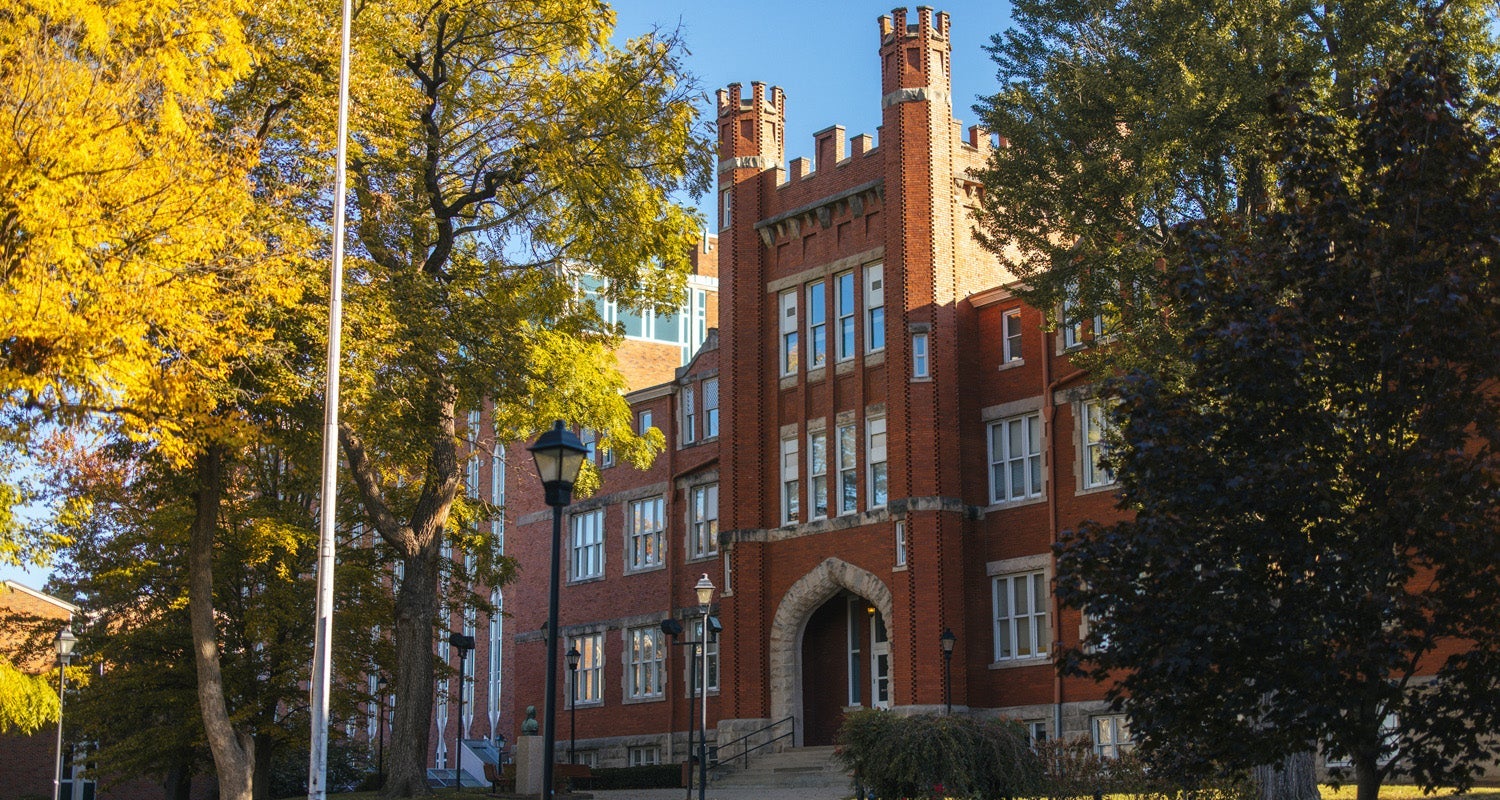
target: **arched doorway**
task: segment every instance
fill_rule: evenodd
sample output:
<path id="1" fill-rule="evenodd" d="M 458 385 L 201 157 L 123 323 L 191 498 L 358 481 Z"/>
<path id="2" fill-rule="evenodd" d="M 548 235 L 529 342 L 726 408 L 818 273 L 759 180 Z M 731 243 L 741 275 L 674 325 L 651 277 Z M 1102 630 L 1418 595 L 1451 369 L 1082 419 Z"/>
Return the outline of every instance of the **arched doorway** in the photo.
<path id="1" fill-rule="evenodd" d="M 804 631 L 802 650 L 802 667 L 804 744 L 811 746 L 833 744 L 845 710 L 857 707 L 887 708 L 891 705 L 890 647 L 887 626 L 883 615 L 866 599 L 843 590 L 811 613 Z"/>
<path id="2" fill-rule="evenodd" d="M 798 745 L 830 744 L 846 706 L 891 704 L 890 624 L 893 601 L 889 589 L 873 574 L 836 558 L 828 558 L 794 584 L 781 600 L 772 623 L 769 646 L 771 704 L 774 719 L 797 718 Z"/>

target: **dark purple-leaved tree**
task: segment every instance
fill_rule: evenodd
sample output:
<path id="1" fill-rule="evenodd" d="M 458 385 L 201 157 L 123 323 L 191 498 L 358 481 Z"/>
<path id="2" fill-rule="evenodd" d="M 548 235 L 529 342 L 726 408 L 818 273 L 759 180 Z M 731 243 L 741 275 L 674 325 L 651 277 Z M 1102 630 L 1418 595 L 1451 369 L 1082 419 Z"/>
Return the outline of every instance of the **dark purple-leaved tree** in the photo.
<path id="1" fill-rule="evenodd" d="M 1112 457 L 1128 522 L 1082 525 L 1059 545 L 1059 594 L 1091 618 L 1088 640 L 1065 656 L 1065 668 L 1118 681 L 1111 692 L 1129 712 L 1142 752 L 1161 766 L 1190 774 L 1263 765 L 1314 748 L 1344 757 L 1362 800 L 1375 800 L 1382 782 L 1403 775 L 1425 788 L 1467 786 L 1500 749 L 1493 735 L 1500 727 L 1500 448 L 1500 179 L 1491 139 L 1441 31 L 1429 30 L 1428 41 L 1347 112 L 1303 101 L 1312 94 L 1290 92 L 1281 103 L 1275 151 L 1276 201 L 1261 214 L 1226 214 L 1182 224 L 1171 235 L 1153 280 L 1166 335 L 1121 339 L 1117 348 L 1162 348 L 1120 362 L 1140 365 L 1107 382 L 1119 401 Z"/>

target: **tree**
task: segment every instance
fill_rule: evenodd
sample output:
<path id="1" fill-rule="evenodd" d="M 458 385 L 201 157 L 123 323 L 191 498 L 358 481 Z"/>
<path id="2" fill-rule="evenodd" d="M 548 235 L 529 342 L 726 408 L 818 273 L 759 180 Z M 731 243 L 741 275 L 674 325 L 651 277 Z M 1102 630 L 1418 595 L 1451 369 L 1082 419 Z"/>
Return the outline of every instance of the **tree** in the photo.
<path id="1" fill-rule="evenodd" d="M 1496 43 L 1489 0 L 1454 0 L 1414 3 L 1409 0 L 1207 0 L 1016 0 L 1012 7 L 1016 27 L 993 37 L 990 51 L 998 66 L 999 90 L 975 107 L 985 125 L 1009 143 L 995 150 L 980 177 L 985 189 L 978 219 L 981 240 L 1025 281 L 1028 302 L 1053 314 L 1067 301 L 1072 322 L 1102 315 L 1135 337 L 1157 335 L 1149 290 L 1154 265 L 1176 224 L 1233 214 L 1252 217 L 1277 200 L 1269 133 L 1274 119 L 1270 100 L 1288 83 L 1305 83 L 1315 103 L 1331 111 L 1350 111 L 1360 90 L 1373 78 L 1400 64 L 1428 12 L 1441 14 L 1459 71 L 1484 80 L 1479 88 L 1494 90 Z M 1098 355 L 1113 364 L 1130 353 Z"/>
<path id="2" fill-rule="evenodd" d="M 396 708 L 386 792 L 398 795 L 427 793 L 425 770 L 432 708 L 434 627 L 438 621 L 443 544 L 465 533 L 453 516 L 462 483 L 463 440 L 489 441 L 467 422 L 470 410 L 489 409 L 499 443 L 522 438 L 560 418 L 600 431 L 623 460 L 644 464 L 663 446 L 660 434 L 636 436 L 609 350 L 618 332 L 605 326 L 591 305 L 577 300 L 579 270 L 607 279 L 610 300 L 654 312 L 678 304 L 700 221 L 670 200 L 672 191 L 707 187 L 710 148 L 693 121 L 695 88 L 678 63 L 681 46 L 672 36 L 646 36 L 618 49 L 608 42 L 614 14 L 601 0 L 532 0 L 503 3 L 450 0 L 385 8 L 357 20 L 358 71 L 352 132 L 353 227 L 359 242 L 348 263 L 347 353 L 340 438 L 367 519 L 404 568 L 395 601 Z M 503 565 L 486 536 L 471 536 L 467 543 L 492 564 Z"/>
<path id="3" fill-rule="evenodd" d="M 1188 771 L 1252 766 L 1318 747 L 1349 757 L 1360 800 L 1374 800 L 1384 779 L 1405 773 L 1426 789 L 1470 786 L 1478 769 L 1500 752 L 1490 735 L 1500 723 L 1500 506 L 1500 322 L 1495 265 L 1500 254 L 1500 170 L 1445 28 L 1428 20 L 1428 41 L 1405 65 L 1359 97 L 1350 114 L 1328 113 L 1314 90 L 1289 95 L 1272 139 L 1279 208 L 1260 214 L 1225 213 L 1173 229 L 1156 280 L 1165 337 L 1120 341 L 1140 365 L 1106 383 L 1120 399 L 1118 440 L 1110 457 L 1131 519 L 1111 525 L 1086 524 L 1064 536 L 1059 555 L 1059 596 L 1092 620 L 1086 647 L 1067 654 L 1067 666 L 1099 678 L 1114 676 L 1112 698 L 1125 702 L 1146 755 Z"/>

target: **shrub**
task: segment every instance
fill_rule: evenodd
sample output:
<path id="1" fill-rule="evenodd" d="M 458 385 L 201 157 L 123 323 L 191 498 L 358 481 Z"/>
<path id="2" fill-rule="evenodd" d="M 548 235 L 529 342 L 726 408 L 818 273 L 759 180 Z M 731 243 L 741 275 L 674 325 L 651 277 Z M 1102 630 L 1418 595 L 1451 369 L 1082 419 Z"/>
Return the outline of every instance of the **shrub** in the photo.
<path id="1" fill-rule="evenodd" d="M 1097 795 L 1121 795 L 1142 800 L 1244 800 L 1258 796 L 1247 776 L 1232 775 L 1194 785 L 1186 785 L 1151 770 L 1143 759 L 1132 753 L 1123 754 L 1117 758 L 1105 758 L 1095 753 L 1091 742 L 1086 737 L 1037 743 L 1035 747 L 1044 771 L 1041 795 L 1059 800 L 1071 798 L 1092 798 Z"/>
<path id="2" fill-rule="evenodd" d="M 1029 747 L 1024 729 L 1009 721 L 981 721 L 966 717 L 926 715 L 902 716 L 879 710 L 863 710 L 847 714 L 838 735 L 838 756 L 853 774 L 854 781 L 882 800 L 927 797 L 964 797 L 979 798 L 1014 797 L 1040 788 L 1041 764 Z"/>
<path id="3" fill-rule="evenodd" d="M 591 770 L 591 777 L 574 781 L 576 788 L 595 790 L 670 788 L 681 787 L 681 768 L 679 764 L 658 764 L 641 766 L 609 768 L 595 768 Z"/>

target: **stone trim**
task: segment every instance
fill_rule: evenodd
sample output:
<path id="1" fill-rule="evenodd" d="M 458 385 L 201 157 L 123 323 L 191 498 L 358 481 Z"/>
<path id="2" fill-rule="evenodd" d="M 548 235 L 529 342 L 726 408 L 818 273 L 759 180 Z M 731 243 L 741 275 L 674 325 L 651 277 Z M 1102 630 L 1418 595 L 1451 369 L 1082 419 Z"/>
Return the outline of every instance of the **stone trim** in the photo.
<path id="1" fill-rule="evenodd" d="M 718 170 L 722 172 L 730 170 L 746 168 L 760 170 L 768 169 L 777 166 L 777 162 L 772 158 L 765 156 L 745 156 L 720 160 Z"/>
<path id="2" fill-rule="evenodd" d="M 894 90 L 882 97 L 881 104 L 882 109 L 905 103 L 925 101 L 929 100 L 937 102 L 947 103 L 951 101 L 950 92 L 945 89 L 933 87 L 912 87 Z"/>

